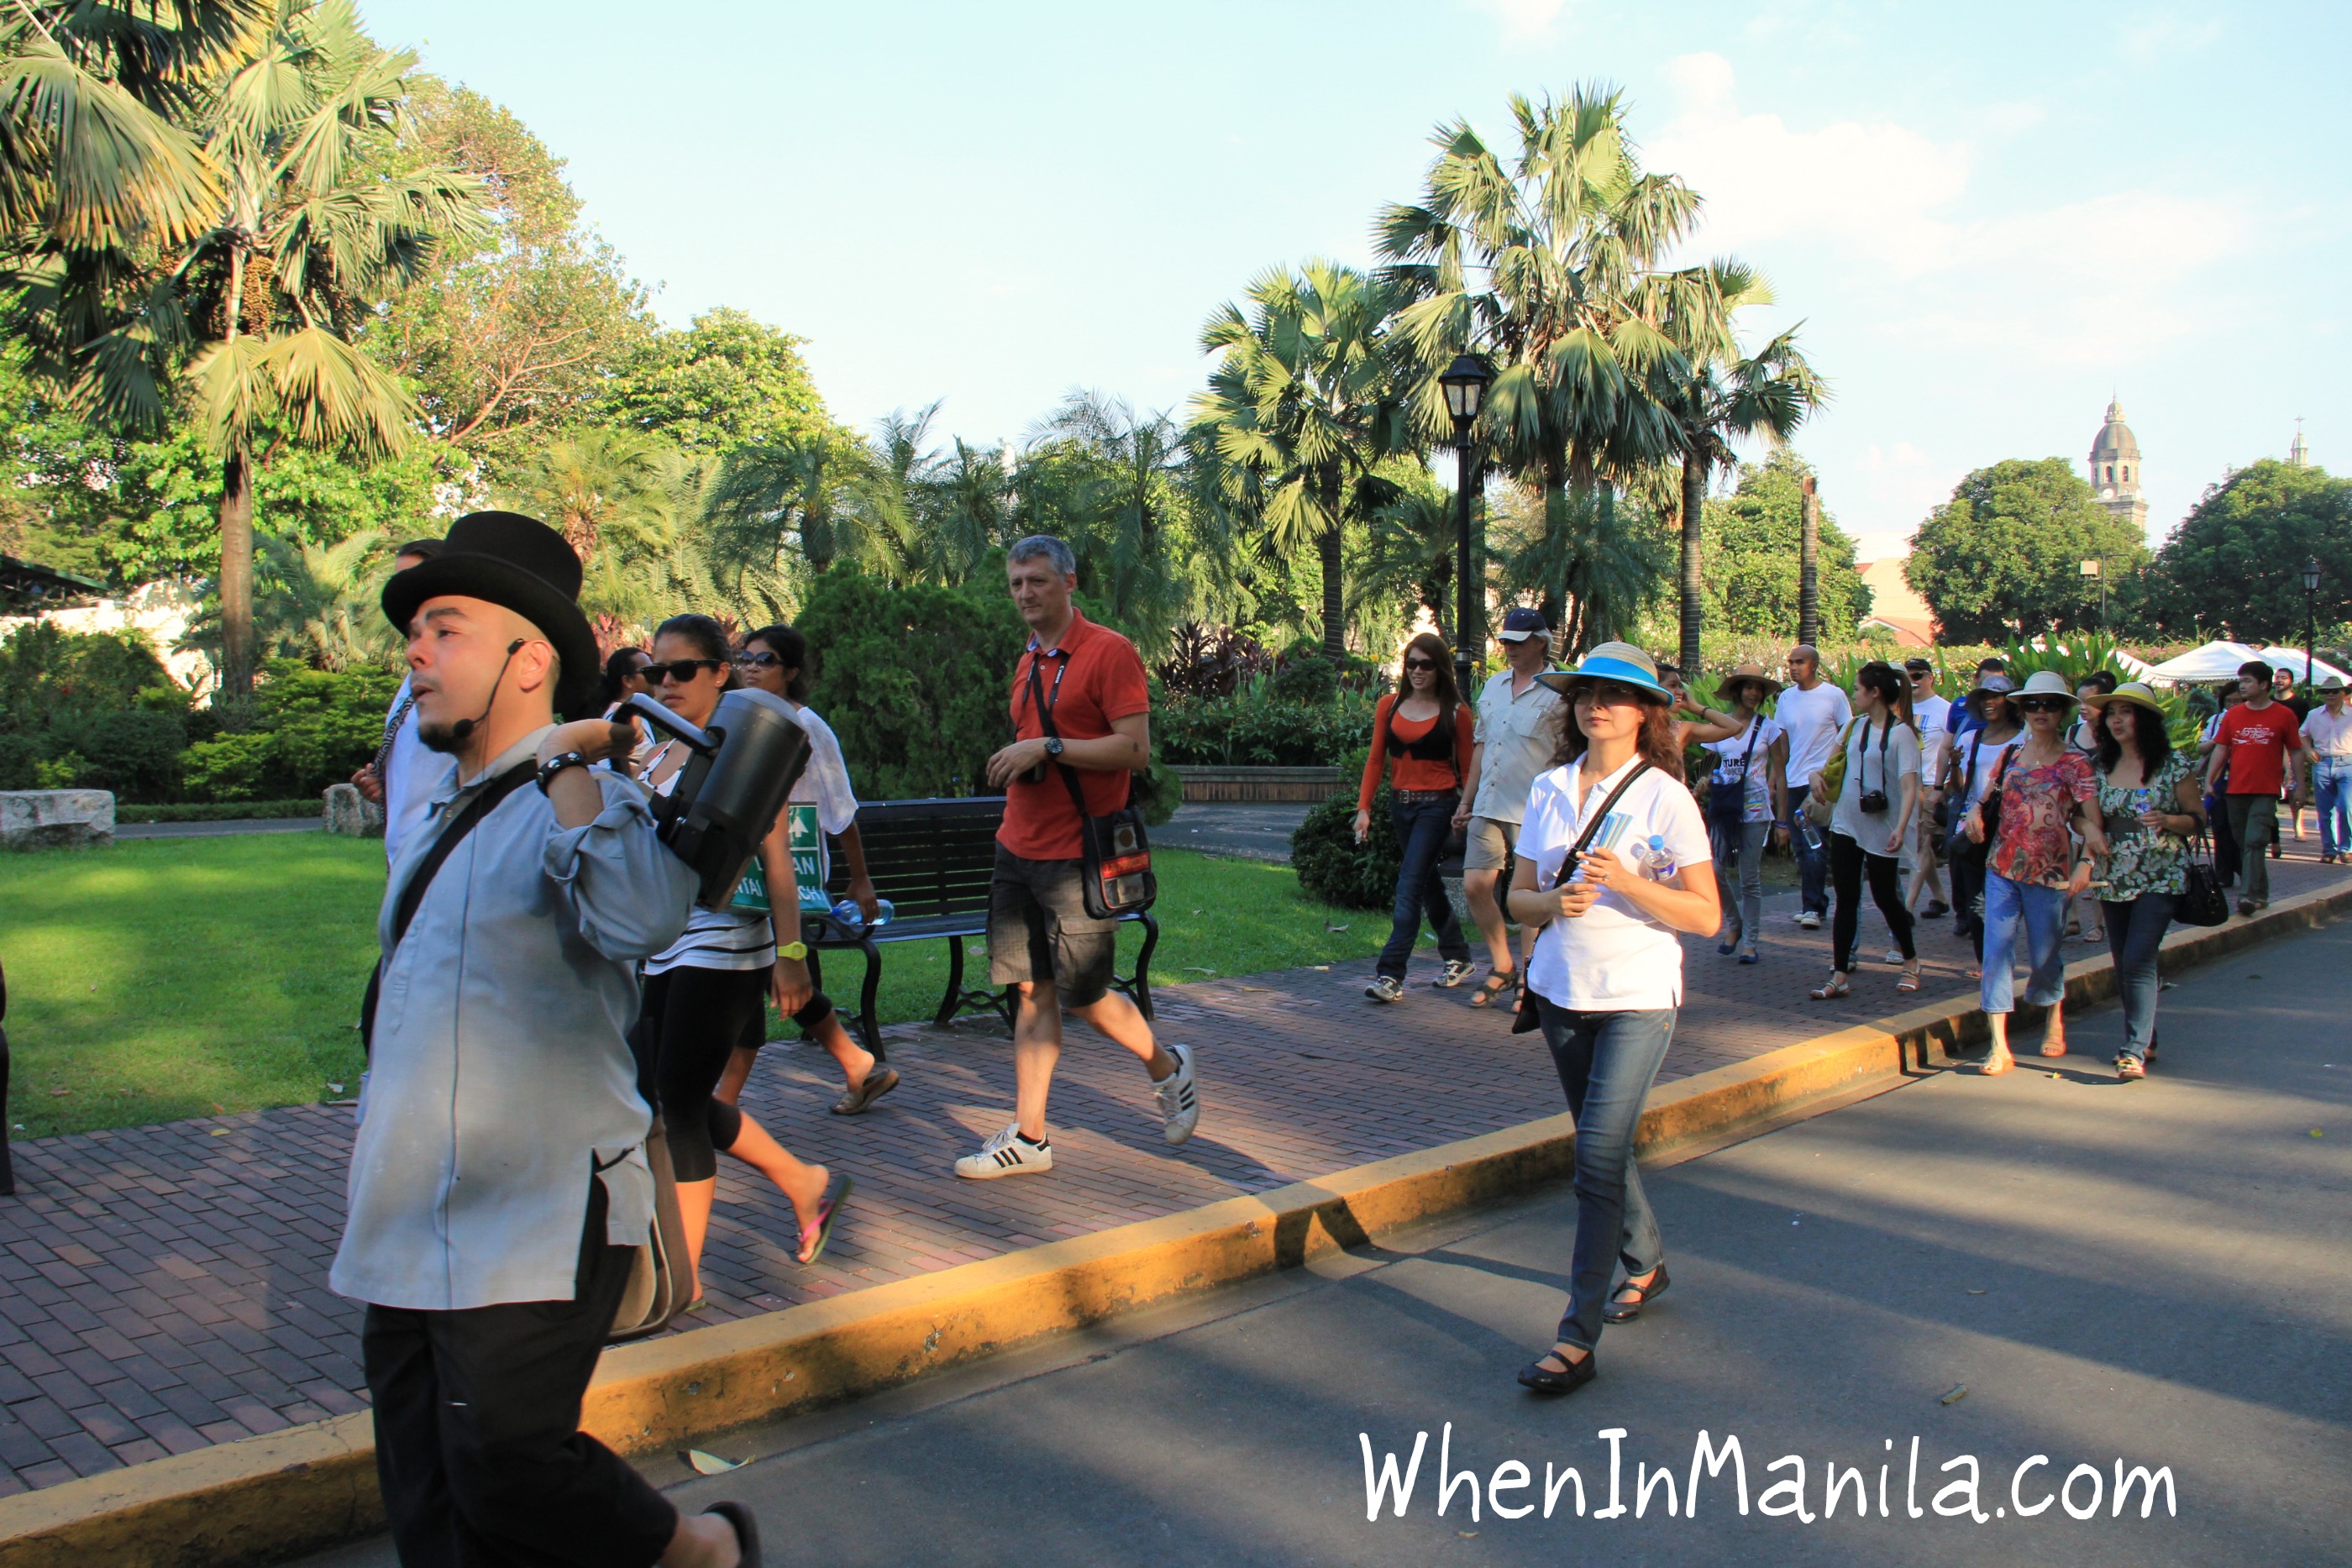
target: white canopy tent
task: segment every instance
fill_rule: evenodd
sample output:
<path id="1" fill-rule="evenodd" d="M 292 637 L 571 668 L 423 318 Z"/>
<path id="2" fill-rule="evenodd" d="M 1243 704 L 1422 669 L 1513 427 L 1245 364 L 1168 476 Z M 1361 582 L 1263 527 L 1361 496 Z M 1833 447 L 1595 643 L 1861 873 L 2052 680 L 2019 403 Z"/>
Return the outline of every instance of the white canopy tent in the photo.
<path id="1" fill-rule="evenodd" d="M 2277 645 L 2263 647 L 2218 640 L 2147 669 L 2145 677 L 2153 682 L 2170 685 L 2218 684 L 2234 679 L 2240 665 L 2257 659 L 2292 671 L 2300 685 L 2304 678 L 2305 656 L 2302 650 Z M 2312 665 L 2314 679 L 2334 674 L 2352 683 L 2352 675 L 2324 660 L 2315 660 Z"/>

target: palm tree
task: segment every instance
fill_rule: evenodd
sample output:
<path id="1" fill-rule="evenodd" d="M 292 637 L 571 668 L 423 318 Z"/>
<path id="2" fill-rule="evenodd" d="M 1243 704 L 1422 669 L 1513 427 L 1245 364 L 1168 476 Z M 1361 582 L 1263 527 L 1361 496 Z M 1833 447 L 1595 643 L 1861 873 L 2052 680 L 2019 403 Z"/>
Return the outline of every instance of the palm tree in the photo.
<path id="1" fill-rule="evenodd" d="M 1345 653 L 1344 538 L 1349 524 L 1360 524 L 1393 497 L 1393 485 L 1377 473 L 1382 458 L 1403 448 L 1408 431 L 1385 331 L 1394 298 L 1387 287 L 1352 268 L 1317 259 L 1295 273 L 1280 268 L 1263 274 L 1248 289 L 1249 312 L 1228 303 L 1203 326 L 1202 346 L 1223 356 L 1193 405 L 1192 445 L 1202 456 L 1214 488 L 1255 528 L 1263 549 L 1281 556 L 1313 549 L 1319 559 L 1324 648 L 1334 660 Z"/>
<path id="2" fill-rule="evenodd" d="M 1675 281 L 1668 329 L 1683 348 L 1680 374 L 1664 373 L 1653 392 L 1671 415 L 1680 453 L 1679 660 L 1686 674 L 1699 668 L 1704 608 L 1702 547 L 1704 502 L 1713 471 L 1735 465 L 1734 438 L 1759 435 L 1775 446 L 1787 440 L 1803 420 L 1827 400 L 1827 387 L 1795 344 L 1796 327 L 1782 332 L 1752 354 L 1743 353 L 1732 331 L 1732 316 L 1742 308 L 1772 303 L 1770 286 L 1755 270 L 1736 260 L 1717 259 L 1697 279 Z"/>
<path id="3" fill-rule="evenodd" d="M 1079 553 L 1081 581 L 1100 610 L 1135 630 L 1147 653 L 1155 652 L 1196 604 L 1199 558 L 1222 541 L 1202 535 L 1183 431 L 1164 411 L 1139 413 L 1125 400 L 1078 390 L 1032 430 L 1030 447 L 1013 472 L 1013 482 L 1022 531 L 1060 531 Z"/>
<path id="4" fill-rule="evenodd" d="M 1439 632 L 1450 644 L 1454 640 L 1454 578 L 1457 528 L 1454 490 L 1444 487 L 1418 461 L 1400 460 L 1391 466 L 1397 481 L 1397 495 L 1373 513 L 1349 587 L 1351 613 L 1360 621 L 1379 603 L 1408 602 L 1426 611 Z M 1478 581 L 1480 566 L 1474 559 L 1473 582 Z"/>
<path id="5" fill-rule="evenodd" d="M 756 442 L 736 449 L 728 455 L 711 487 L 708 520 L 714 529 L 713 555 L 736 571 L 824 573 L 838 560 L 882 567 L 877 540 L 869 533 L 859 503 L 875 474 L 873 455 L 864 443 L 843 432 L 830 431 L 785 442 Z"/>
<path id="6" fill-rule="evenodd" d="M 372 456 L 395 454 L 406 442 L 415 411 L 408 392 L 357 344 L 378 304 L 414 280 L 442 238 L 476 234 L 486 220 L 478 182 L 412 157 L 402 147 L 405 80 L 415 56 L 381 50 L 366 37 L 348 0 L 278 0 L 260 9 L 260 23 L 209 54 L 217 73 L 187 90 L 185 114 L 218 189 L 206 225 L 184 243 L 166 243 L 158 228 L 142 247 L 55 256 L 26 295 L 26 312 L 45 324 L 52 360 L 75 367 L 77 396 L 89 413 L 121 427 L 161 424 L 184 380 L 224 468 L 221 493 L 223 689 L 235 696 L 251 689 L 254 465 L 282 440 Z"/>
<path id="7" fill-rule="evenodd" d="M 1655 514 L 1641 501 L 1605 483 L 1577 489 L 1554 502 L 1537 486 L 1524 482 L 1506 492 L 1496 510 L 1498 535 L 1496 550 L 1507 597 L 1533 593 L 1555 635 L 1555 652 L 1572 658 L 1601 642 L 1629 639 L 1661 596 L 1672 552 Z"/>

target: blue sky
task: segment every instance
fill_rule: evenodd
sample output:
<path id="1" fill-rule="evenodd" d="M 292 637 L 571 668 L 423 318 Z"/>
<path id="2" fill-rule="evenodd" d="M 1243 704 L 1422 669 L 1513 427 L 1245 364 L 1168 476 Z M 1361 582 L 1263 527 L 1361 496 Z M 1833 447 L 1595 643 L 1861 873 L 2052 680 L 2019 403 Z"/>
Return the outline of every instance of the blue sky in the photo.
<path id="1" fill-rule="evenodd" d="M 2145 451 L 2153 535 L 2160 538 L 2229 466 L 2284 453 L 2300 414 L 2318 460 L 2352 468 L 2352 416 L 2341 389 L 2350 30 L 2327 6 L 2004 4 L 1952 6 L 1796 0 L 1633 7 L 1556 0 L 1206 1 L 1152 7 L 1059 3 L 625 5 L 609 0 L 362 0 L 372 31 L 518 112 L 569 164 L 591 218 L 650 285 L 667 320 L 730 303 L 799 334 L 831 409 L 852 424 L 944 398 L 938 430 L 981 443 L 1018 436 L 1077 385 L 1179 411 L 1202 377 L 1199 324 L 1263 268 L 1322 255 L 1364 263 L 1374 210 L 1417 192 L 1433 125 L 1460 116 L 1499 135 L 1505 98 L 1600 78 L 1623 86 L 1649 165 L 1685 175 L 1709 203 L 1694 255 L 1737 253 L 1767 271 L 1783 303 L 1751 319 L 1758 335 L 1797 320 L 1837 400 L 1798 438 L 1840 523 L 1884 552 L 1970 468 L 2007 456 L 2084 458 L 2110 393 L 2118 393 Z"/>

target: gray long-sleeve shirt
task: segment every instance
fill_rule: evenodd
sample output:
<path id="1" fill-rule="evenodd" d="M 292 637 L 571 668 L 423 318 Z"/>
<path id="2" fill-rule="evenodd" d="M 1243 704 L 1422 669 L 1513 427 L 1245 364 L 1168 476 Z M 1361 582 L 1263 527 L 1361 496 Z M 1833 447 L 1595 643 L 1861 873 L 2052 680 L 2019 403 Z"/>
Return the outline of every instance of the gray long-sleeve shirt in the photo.
<path id="1" fill-rule="evenodd" d="M 504 799 L 447 857 L 396 949 L 389 946 L 397 894 L 446 825 L 484 784 L 536 753 L 544 729 L 519 742 L 461 789 L 453 769 L 436 791 L 432 813 L 393 866 L 378 930 L 388 951 L 380 984 L 372 1060 L 349 1176 L 347 1225 L 329 1281 L 337 1293 L 385 1306 L 437 1311 L 572 1298 L 590 1180 L 602 1179 L 608 1197 L 607 1240 L 631 1246 L 646 1240 L 653 1209 L 653 1182 L 641 1148 L 651 1121 L 625 1037 L 638 1012 L 637 963 L 670 944 L 683 928 L 696 884 L 694 872 L 657 840 L 643 787 L 619 775 L 595 768 L 604 807 L 589 826 L 562 829 L 544 793 L 528 785 Z"/>

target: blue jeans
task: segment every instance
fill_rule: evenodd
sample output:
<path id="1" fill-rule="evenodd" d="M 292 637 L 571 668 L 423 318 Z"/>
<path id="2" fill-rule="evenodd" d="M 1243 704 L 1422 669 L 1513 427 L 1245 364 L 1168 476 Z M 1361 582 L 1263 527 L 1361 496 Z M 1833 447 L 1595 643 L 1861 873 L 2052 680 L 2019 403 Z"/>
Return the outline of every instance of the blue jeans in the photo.
<path id="1" fill-rule="evenodd" d="M 2323 852 L 2336 854 L 2352 853 L 2352 759 L 2322 758 L 2314 765 L 2314 780 L 2321 830 Z"/>
<path id="2" fill-rule="evenodd" d="M 1825 916 L 1829 910 L 1828 876 L 1828 830 L 1817 829 L 1822 841 L 1820 849 L 1808 849 L 1805 844 L 1803 805 L 1810 792 L 1810 785 L 1792 785 L 1787 789 L 1788 813 L 1785 822 L 1790 833 L 1790 847 L 1799 865 L 1802 909 Z"/>
<path id="3" fill-rule="evenodd" d="M 2019 883 L 1989 869 L 1985 878 L 1981 1006 L 1987 1014 L 2006 1014 L 2014 1010 L 2012 965 L 2019 936 L 2025 936 L 2031 971 L 2025 997 L 2029 1004 L 2047 1006 L 2063 999 L 2065 962 L 2063 948 L 2067 897 L 2063 889 Z"/>
<path id="4" fill-rule="evenodd" d="M 1468 961 L 1470 950 L 1437 868 L 1452 831 L 1452 821 L 1459 797 L 1449 794 L 1414 803 L 1391 796 L 1391 820 L 1402 854 L 1394 903 L 1391 933 L 1377 961 L 1377 973 L 1402 979 L 1425 913 L 1443 957 Z"/>
<path id="5" fill-rule="evenodd" d="M 1580 1011 L 1562 1009 L 1535 995 L 1542 1028 L 1576 1124 L 1574 1184 L 1579 1210 L 1568 1306 L 1559 1327 L 1559 1341 L 1590 1350 L 1596 1344 L 1619 1261 L 1633 1277 L 1660 1265 L 1664 1253 L 1658 1228 L 1637 1176 L 1633 1145 L 1647 1094 L 1666 1054 L 1677 1010 Z"/>
<path id="6" fill-rule="evenodd" d="M 2156 1015 L 2160 985 L 2158 950 L 2175 907 L 2175 894 L 2148 892 L 2127 902 L 2103 902 L 2105 926 L 2127 1032 L 2121 1054 L 2141 1060 L 2155 1040 Z"/>

